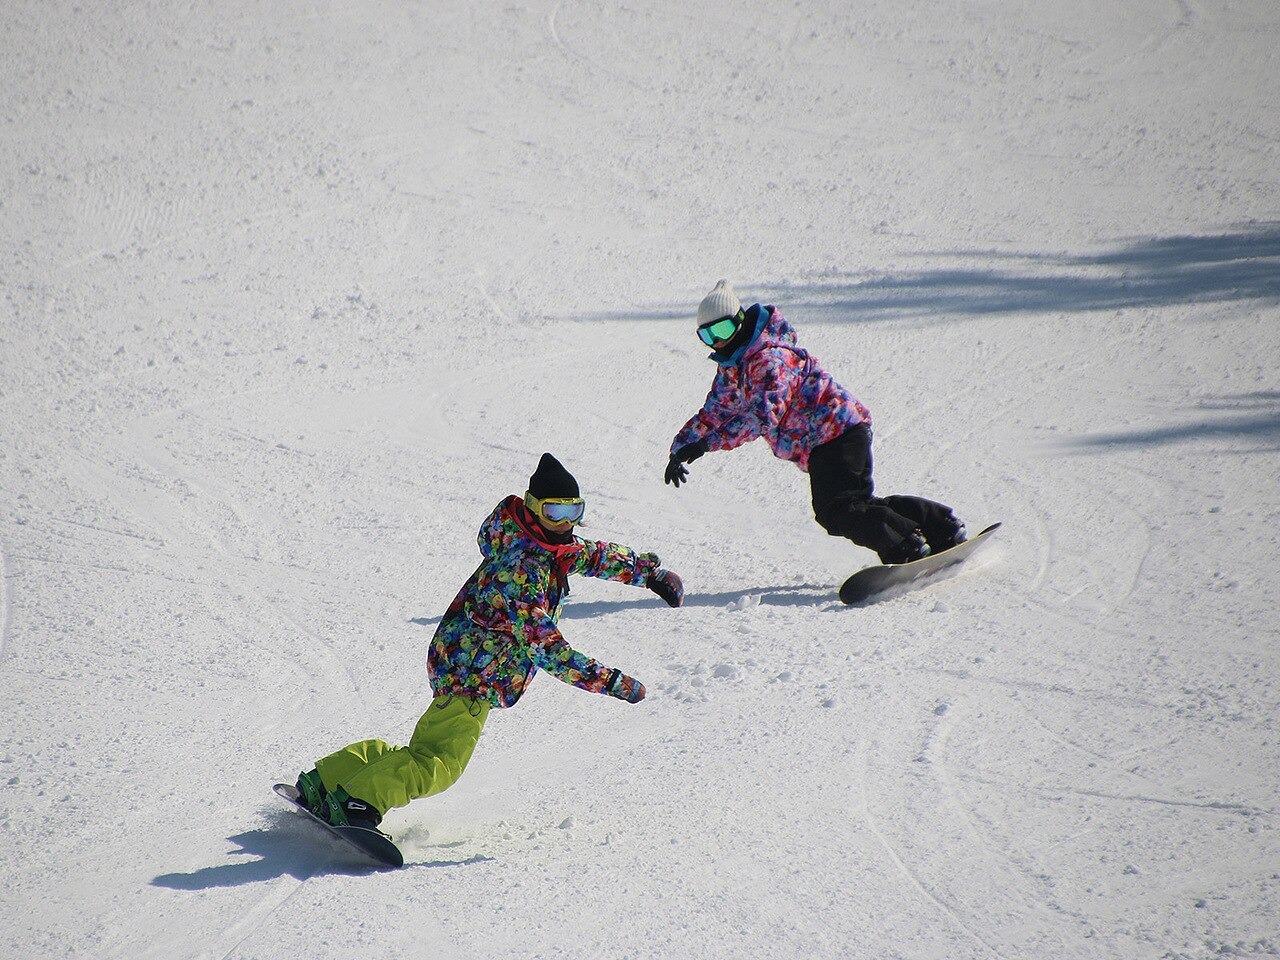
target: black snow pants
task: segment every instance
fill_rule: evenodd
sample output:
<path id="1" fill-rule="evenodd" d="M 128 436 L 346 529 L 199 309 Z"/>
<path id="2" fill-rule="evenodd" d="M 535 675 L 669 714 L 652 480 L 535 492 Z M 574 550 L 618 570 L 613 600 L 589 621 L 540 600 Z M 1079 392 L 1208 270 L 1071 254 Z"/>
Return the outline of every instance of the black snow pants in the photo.
<path id="1" fill-rule="evenodd" d="M 949 543 L 957 523 L 951 509 L 946 505 L 915 496 L 874 497 L 872 472 L 872 432 L 869 424 L 859 424 L 835 439 L 812 450 L 808 466 L 812 491 L 813 511 L 818 522 L 830 535 L 846 538 L 881 555 L 896 548 L 905 537 L 919 529 L 930 544 Z"/>

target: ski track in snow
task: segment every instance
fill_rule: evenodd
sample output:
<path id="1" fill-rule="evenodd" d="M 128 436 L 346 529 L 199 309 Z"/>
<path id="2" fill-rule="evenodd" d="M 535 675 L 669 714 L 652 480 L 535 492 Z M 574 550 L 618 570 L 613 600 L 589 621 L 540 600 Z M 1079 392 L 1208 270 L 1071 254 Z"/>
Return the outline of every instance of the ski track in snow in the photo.
<path id="1" fill-rule="evenodd" d="M 868 751 L 864 748 L 862 769 L 859 781 L 862 791 L 859 808 L 861 817 L 896 869 L 903 875 L 922 898 L 946 918 L 947 922 L 961 931 L 965 937 L 977 943 L 991 956 L 1000 957 L 1004 955 L 999 948 L 970 925 L 955 908 L 946 902 L 926 884 L 917 871 L 903 856 L 878 823 L 878 818 L 873 811 L 867 785 L 874 781 L 866 760 Z"/>
<path id="2" fill-rule="evenodd" d="M 977 812 L 958 785 L 948 754 L 948 740 L 957 721 L 964 718 L 962 710 L 949 710 L 938 722 L 931 747 L 922 753 L 929 771 L 937 770 L 937 779 L 943 795 L 957 809 L 972 849 L 986 852 L 987 859 L 996 860 L 992 853 L 995 849 L 987 833 L 979 827 L 976 816 Z M 1005 892 L 1015 892 L 1020 895 L 1019 913 L 1024 916 L 1037 914 L 1041 917 L 1040 928 L 1048 933 L 1056 933 L 1061 924 L 1060 908 L 1054 908 L 1044 897 L 1033 894 L 1044 886 L 1034 870 L 1014 861 L 1025 855 L 1020 851 L 1003 851 L 995 865 L 984 872 L 985 878 L 998 877 L 1003 873 L 1007 879 L 998 886 Z M 1078 922 L 1086 919 L 1077 915 L 1071 918 Z M 1007 949 L 996 955 L 1008 955 Z"/>

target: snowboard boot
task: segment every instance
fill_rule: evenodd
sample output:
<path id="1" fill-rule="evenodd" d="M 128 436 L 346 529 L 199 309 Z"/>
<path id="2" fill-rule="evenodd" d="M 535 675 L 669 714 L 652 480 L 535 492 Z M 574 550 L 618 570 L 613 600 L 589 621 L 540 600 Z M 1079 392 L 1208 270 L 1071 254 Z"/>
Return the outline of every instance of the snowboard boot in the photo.
<path id="1" fill-rule="evenodd" d="M 880 558 L 882 563 L 888 565 L 902 564 L 918 560 L 930 555 L 931 548 L 918 528 L 903 538 L 899 543 L 888 549 L 879 553 Z"/>
<path id="2" fill-rule="evenodd" d="M 320 815 L 334 826 L 351 826 L 377 830 L 383 816 L 372 805 L 351 796 L 341 787 L 337 787 L 326 795 L 326 808 Z"/>
<path id="3" fill-rule="evenodd" d="M 929 544 L 932 554 L 940 553 L 966 541 L 967 535 L 965 524 L 953 515 L 949 519 L 949 526 L 942 532 L 929 539 Z"/>
<path id="4" fill-rule="evenodd" d="M 313 769 L 299 775 L 296 786 L 301 801 L 311 813 L 322 818 L 326 817 L 327 801 L 326 803 L 327 792 L 317 770 Z"/>

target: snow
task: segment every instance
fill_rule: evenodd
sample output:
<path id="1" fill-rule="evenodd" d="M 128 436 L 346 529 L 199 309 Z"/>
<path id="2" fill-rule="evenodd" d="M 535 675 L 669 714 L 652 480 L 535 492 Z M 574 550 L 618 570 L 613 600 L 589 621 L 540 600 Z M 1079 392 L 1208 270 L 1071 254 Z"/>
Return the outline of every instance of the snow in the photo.
<path id="1" fill-rule="evenodd" d="M 237 958 L 1210 958 L 1280 954 L 1280 577 L 1280 15 L 1273 0 L 886 2 L 273 2 L 68 4 L 9 2 L 0 45 L 0 917 L 6 958 Z M 269 786 L 354 738 L 404 740 L 428 701 L 424 651 L 441 611 L 476 564 L 476 527 L 502 495 L 519 493 L 544 449 L 561 456 L 588 495 L 590 535 L 661 553 L 690 591 L 683 610 L 619 585 L 578 582 L 561 626 L 575 646 L 644 680 L 650 697 L 635 707 L 540 678 L 516 709 L 494 714 L 461 782 L 386 818 L 409 860 L 404 871 L 375 871 L 273 799 Z M 719 277 L 787 313 L 812 351 L 874 411 L 878 487 L 951 502 L 975 530 L 1002 519 L 997 541 L 952 577 L 860 609 L 840 606 L 834 587 L 871 554 L 826 536 L 810 517 L 806 477 L 758 445 L 698 460 L 680 491 L 661 484 L 667 444 L 704 396 L 713 372 L 690 322 L 698 300 Z"/>

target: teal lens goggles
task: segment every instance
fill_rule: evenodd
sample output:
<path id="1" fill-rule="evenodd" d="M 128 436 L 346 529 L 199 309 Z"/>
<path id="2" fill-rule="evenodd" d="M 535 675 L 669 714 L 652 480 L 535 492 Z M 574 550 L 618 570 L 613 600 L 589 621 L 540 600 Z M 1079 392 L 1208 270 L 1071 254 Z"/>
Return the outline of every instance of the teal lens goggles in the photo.
<path id="1" fill-rule="evenodd" d="M 736 315 L 724 317 L 699 327 L 697 331 L 700 338 L 707 346 L 712 346 L 716 343 L 728 340 L 736 333 L 744 317 L 744 311 L 740 310 Z"/>

